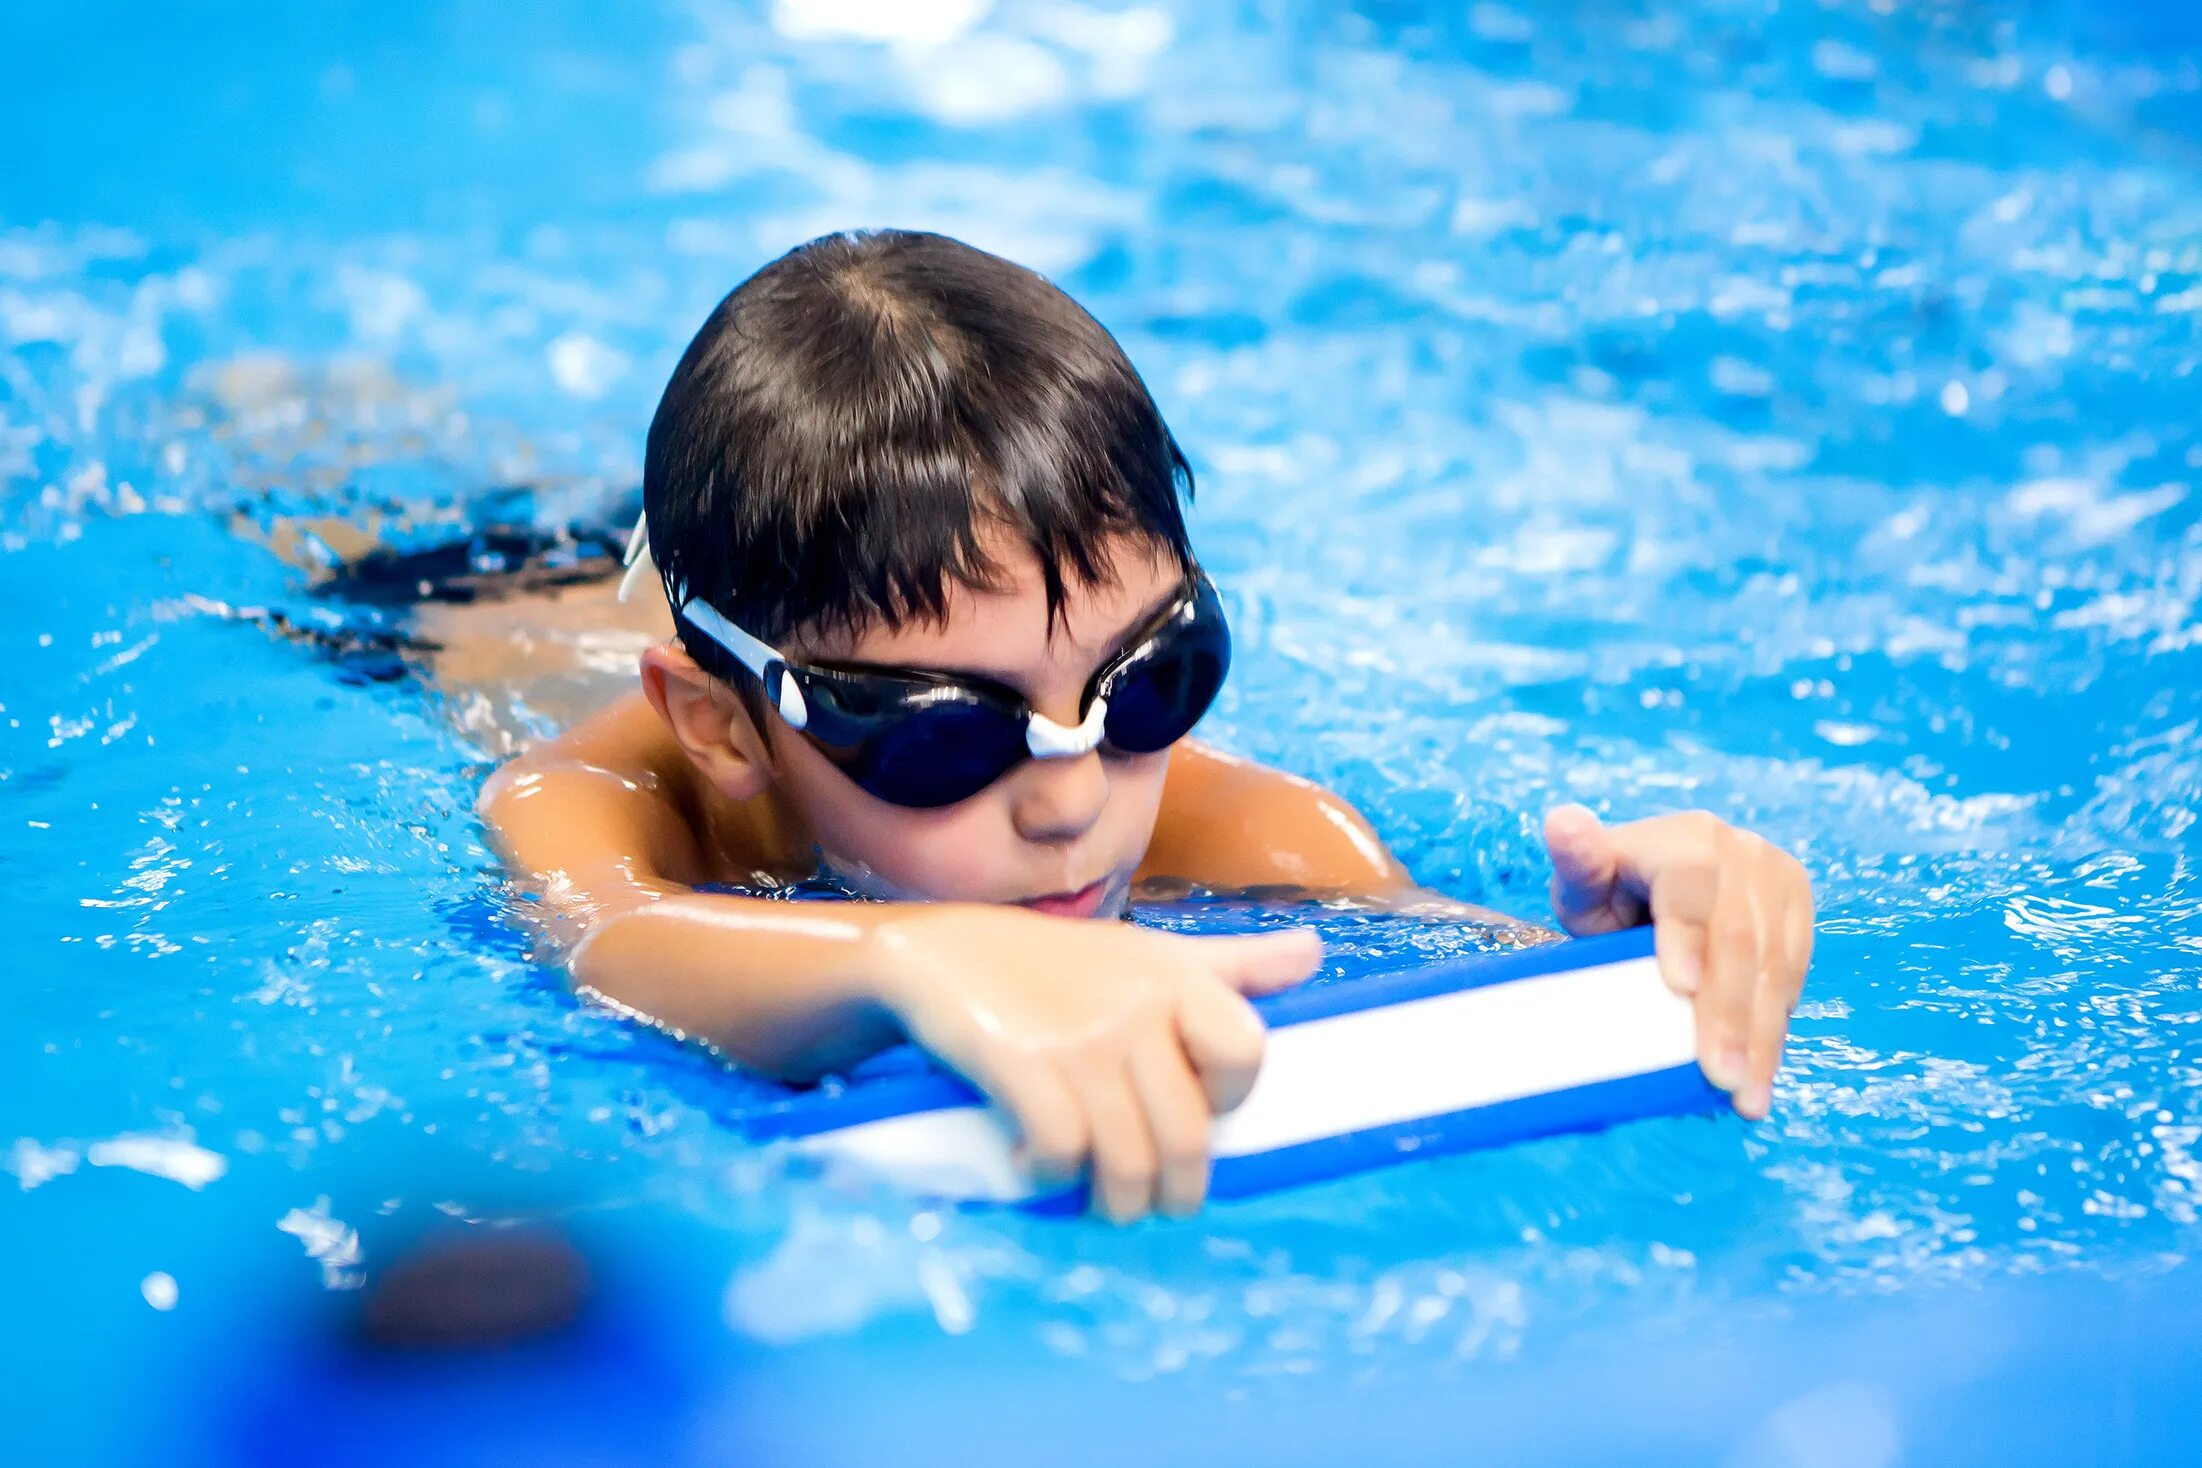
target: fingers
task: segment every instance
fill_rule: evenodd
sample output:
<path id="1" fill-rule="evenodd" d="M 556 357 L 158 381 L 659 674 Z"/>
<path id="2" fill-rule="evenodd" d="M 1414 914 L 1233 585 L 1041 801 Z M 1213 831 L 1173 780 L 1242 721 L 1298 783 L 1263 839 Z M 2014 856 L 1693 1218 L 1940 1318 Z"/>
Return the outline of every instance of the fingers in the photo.
<path id="1" fill-rule="evenodd" d="M 1664 980 L 1677 995 L 1697 996 L 1705 986 L 1709 971 L 1714 918 L 1723 884 L 1723 828 L 1693 831 L 1681 830 L 1662 833 L 1657 854 L 1644 858 L 1653 864 L 1646 884 L 1657 955 Z"/>
<path id="2" fill-rule="evenodd" d="M 1708 952 L 1710 930 L 1708 922 L 1676 916 L 1656 918 L 1654 922 L 1654 948 L 1661 975 L 1670 990 L 1683 997 L 1693 997 L 1702 989 L 1709 959 Z"/>
<path id="3" fill-rule="evenodd" d="M 1085 1106 L 1053 1066 L 1044 1064 L 1017 1067 L 990 1078 L 985 1088 L 1009 1111 L 1019 1131 L 1021 1160 L 1042 1187 L 1064 1186 L 1077 1178 L 1086 1163 L 1089 1135 Z"/>
<path id="4" fill-rule="evenodd" d="M 1152 1211 L 1182 1216 L 1196 1211 L 1205 1197 L 1209 1174 L 1209 1105 L 1176 1038 L 1159 1030 L 1124 1062 L 1107 1055 L 1061 1069 L 1046 1065 L 1019 1068 L 996 1078 L 989 1089 L 1013 1116 L 1020 1133 L 1020 1158 L 1042 1189 L 1067 1184 L 1090 1166 L 1093 1209 L 1113 1222 L 1128 1223 Z"/>
<path id="5" fill-rule="evenodd" d="M 1578 803 L 1553 808 L 1544 819 L 1544 837 L 1555 868 L 1550 891 L 1555 913 L 1569 932 L 1582 935 L 1613 931 L 1642 920 L 1617 909 L 1615 900 L 1620 869 L 1612 838 L 1593 812 Z"/>
<path id="6" fill-rule="evenodd" d="M 1253 1085 L 1266 1047 L 1267 1031 L 1250 1005 L 1238 994 L 1217 984 L 1196 982 L 1185 984 L 1179 1003 L 1178 1036 L 1213 1114 L 1228 1112 L 1243 1102 Z"/>
<path id="7" fill-rule="evenodd" d="M 1762 1119 L 1770 1108 L 1772 1084 L 1779 1068 L 1789 1022 L 1801 992 L 1812 948 L 1812 905 L 1809 880 L 1800 863 L 1761 841 L 1762 970 L 1752 1012 L 1747 1083 L 1736 1099 L 1737 1111 L 1751 1120 Z"/>
<path id="8" fill-rule="evenodd" d="M 1786 900 L 1777 905 L 1773 928 L 1776 940 L 1775 963 L 1787 1009 L 1793 1009 L 1802 991 L 1814 945 L 1814 907 L 1810 879 L 1802 864 L 1785 853 L 1775 852 L 1782 871 L 1780 883 Z"/>
<path id="9" fill-rule="evenodd" d="M 1751 1120 L 1767 1116 L 1791 1013 L 1802 988 L 1811 948 L 1810 882 L 1800 864 L 1759 837 L 1722 826 L 1713 833 L 1709 879 L 1686 865 L 1669 867 L 1654 879 L 1654 912 L 1663 967 L 1692 947 L 1701 955 L 1703 980 L 1695 991 L 1700 1063 L 1710 1081 L 1731 1093 L 1736 1112 Z M 1710 895 L 1701 932 L 1694 913 Z"/>
<path id="10" fill-rule="evenodd" d="M 1314 972 L 1322 956 L 1322 941 L 1312 928 L 1299 928 L 1254 935 L 1195 939 L 1214 975 L 1242 994 L 1257 995 L 1275 992 L 1304 980 Z"/>
<path id="11" fill-rule="evenodd" d="M 1734 1093 L 1733 1104 L 1738 1114 L 1749 1120 L 1763 1120 L 1770 1111 L 1772 1082 L 1779 1068 L 1790 1017 L 1788 1006 L 1781 1002 L 1771 986 L 1765 986 L 1755 997 L 1749 1028 L 1746 1079 Z"/>
<path id="12" fill-rule="evenodd" d="M 1738 1113 L 1755 1120 L 1766 1116 L 1791 1012 L 1800 993 L 1812 946 L 1810 880 L 1795 858 L 1703 811 L 1684 812 L 1603 829 L 1587 811 L 1569 805 L 1549 814 L 1545 828 L 1554 859 L 1553 906 L 1571 933 L 1600 933 L 1650 918 L 1661 975 L 1672 989 L 1695 1000 L 1699 1062 L 1711 1082 L 1730 1093 Z"/>
<path id="13" fill-rule="evenodd" d="M 1107 1056 L 1078 1067 L 1070 1076 L 1085 1109 L 1090 1139 L 1092 1209 L 1114 1223 L 1129 1223 L 1148 1212 L 1153 1202 L 1159 1164 L 1157 1144 L 1125 1063 Z"/>
<path id="14" fill-rule="evenodd" d="M 1707 927 L 1705 981 L 1696 996 L 1699 1060 L 1707 1076 L 1716 1085 L 1735 1096 L 1740 1106 L 1751 1081 L 1750 1048 L 1752 1014 L 1764 971 L 1763 932 L 1757 886 L 1747 873 L 1731 872 L 1718 885 Z"/>
<path id="15" fill-rule="evenodd" d="M 1158 1163 L 1152 1203 L 1158 1212 L 1182 1217 L 1197 1210 L 1206 1194 L 1210 1170 L 1209 1133 L 1210 1109 L 1201 1085 L 1196 1080 L 1183 1050 L 1167 1036 L 1159 1036 L 1132 1054 L 1129 1069 L 1134 1091 L 1144 1108 Z"/>
<path id="16" fill-rule="evenodd" d="M 1626 894 L 1639 894 L 1654 928 L 1655 950 L 1663 979 L 1673 991 L 1695 1000 L 1699 1064 L 1712 1083 L 1740 1098 L 1750 1081 L 1754 1006 L 1764 970 L 1764 931 L 1755 873 L 1738 865 L 1749 853 L 1743 842 L 1758 842 L 1705 812 L 1686 812 L 1629 823 L 1610 831 L 1617 873 L 1615 906 L 1625 906 Z"/>

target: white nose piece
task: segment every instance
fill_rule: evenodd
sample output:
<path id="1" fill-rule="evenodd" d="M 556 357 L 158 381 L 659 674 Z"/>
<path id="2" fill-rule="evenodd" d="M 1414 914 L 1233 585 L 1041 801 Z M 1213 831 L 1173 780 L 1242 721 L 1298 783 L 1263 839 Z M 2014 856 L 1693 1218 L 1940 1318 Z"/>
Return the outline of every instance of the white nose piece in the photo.
<path id="1" fill-rule="evenodd" d="M 1035 759 L 1065 758 L 1081 756 L 1097 748 L 1102 740 L 1108 705 L 1104 698 L 1096 698 L 1080 726 L 1066 727 L 1035 713 L 1029 717 L 1027 732 L 1028 748 Z"/>

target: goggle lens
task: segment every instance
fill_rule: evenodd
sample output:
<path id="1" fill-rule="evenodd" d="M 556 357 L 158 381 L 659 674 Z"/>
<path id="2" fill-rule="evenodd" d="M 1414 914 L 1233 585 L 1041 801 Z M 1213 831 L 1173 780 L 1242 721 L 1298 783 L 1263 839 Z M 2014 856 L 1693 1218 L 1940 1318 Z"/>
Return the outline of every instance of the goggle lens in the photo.
<path id="1" fill-rule="evenodd" d="M 905 808 L 929 809 L 952 805 L 977 794 L 1030 756 L 1025 713 L 957 685 L 810 669 L 783 674 L 800 678 L 810 712 L 806 733 L 853 782 L 872 796 Z M 1180 602 L 1164 624 L 1098 677 L 1088 696 L 1107 698 L 1103 747 L 1124 754 L 1148 754 L 1165 748 L 1190 732 L 1211 705 L 1228 673 L 1231 640 L 1214 587 L 1201 579 L 1190 602 Z"/>
<path id="2" fill-rule="evenodd" d="M 1168 747 L 1189 732 L 1212 704 L 1229 669 L 1229 646 L 1220 619 L 1212 624 L 1190 623 L 1177 629 L 1149 653 L 1120 668 L 1102 691 L 1107 698 L 1106 739 L 1111 747 L 1129 754 L 1146 754 Z"/>
<path id="3" fill-rule="evenodd" d="M 881 800 L 909 808 L 930 809 L 957 803 L 981 791 L 1027 756 L 1024 730 L 1018 722 L 1001 711 L 984 704 L 943 702 L 919 708 L 889 723 L 862 745 L 847 772 L 860 787 Z"/>

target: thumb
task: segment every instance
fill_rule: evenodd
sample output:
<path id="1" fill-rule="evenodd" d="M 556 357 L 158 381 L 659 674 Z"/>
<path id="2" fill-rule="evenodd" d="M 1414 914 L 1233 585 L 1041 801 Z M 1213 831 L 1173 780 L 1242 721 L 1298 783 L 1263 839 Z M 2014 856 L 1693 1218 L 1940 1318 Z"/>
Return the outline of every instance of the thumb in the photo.
<path id="1" fill-rule="evenodd" d="M 1305 927 L 1254 935 L 1208 938 L 1201 941 L 1217 977 L 1240 993 L 1251 996 L 1272 993 L 1302 981 L 1313 973 L 1322 956 L 1322 942 L 1314 929 Z"/>
<path id="2" fill-rule="evenodd" d="M 1619 858 L 1610 834 L 1594 813 L 1578 803 L 1554 807 L 1545 818 L 1544 835 L 1554 868 L 1551 895 L 1555 913 L 1571 933 L 1602 932 L 1625 925 L 1612 910 L 1619 876 Z"/>

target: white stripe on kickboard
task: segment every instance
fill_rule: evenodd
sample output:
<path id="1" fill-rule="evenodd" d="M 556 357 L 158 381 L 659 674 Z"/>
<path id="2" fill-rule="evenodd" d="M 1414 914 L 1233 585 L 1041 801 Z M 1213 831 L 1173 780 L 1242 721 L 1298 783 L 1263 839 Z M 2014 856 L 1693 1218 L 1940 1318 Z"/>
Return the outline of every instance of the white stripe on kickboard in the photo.
<path id="1" fill-rule="evenodd" d="M 1690 1003 L 1666 989 L 1653 958 L 1645 957 L 1493 984 L 1325 1017 L 1272 1030 L 1259 1078 L 1244 1104 L 1214 1122 L 1210 1145 L 1217 1158 L 1252 1156 L 1324 1139 L 1665 1070 L 1694 1062 L 1694 1019 Z M 1016 1161 L 1013 1134 L 1004 1120 L 986 1107 L 962 1106 L 870 1121 L 803 1139 L 797 1147 L 855 1165 L 912 1191 L 971 1201 L 1016 1202 L 1037 1192 Z"/>

